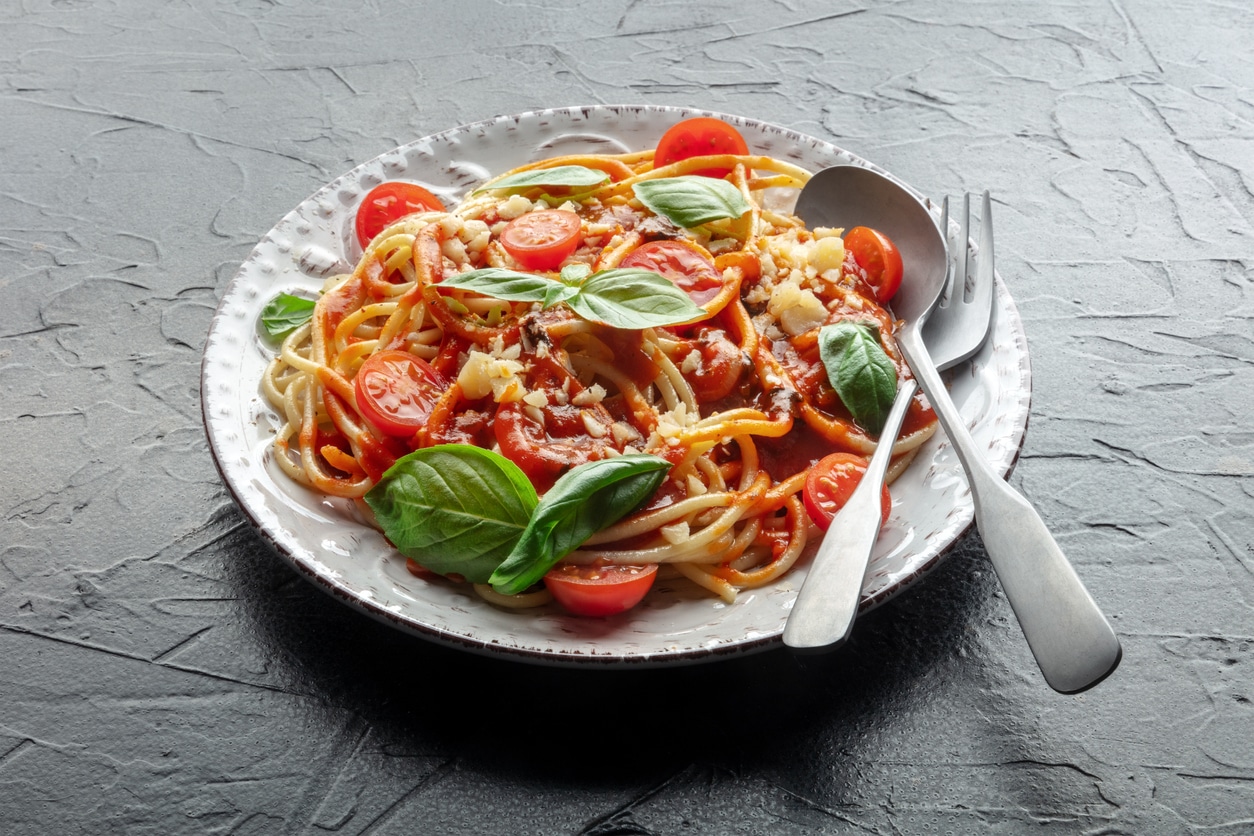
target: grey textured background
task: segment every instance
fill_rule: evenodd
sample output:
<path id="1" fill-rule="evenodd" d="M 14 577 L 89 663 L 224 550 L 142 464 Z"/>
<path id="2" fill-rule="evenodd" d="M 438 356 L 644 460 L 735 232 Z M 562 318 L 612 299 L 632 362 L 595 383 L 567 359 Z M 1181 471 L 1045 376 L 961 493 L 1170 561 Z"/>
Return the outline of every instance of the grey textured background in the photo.
<path id="1" fill-rule="evenodd" d="M 1254 327 L 1254 10 L 1240 2 L 643 2 L 451 3 L 15 0 L 0 7 L 0 833 L 398 833 L 465 834 L 880 833 L 1236 834 L 1254 832 Z M 391 632 L 325 596 L 287 569 L 250 528 L 217 477 L 200 423 L 199 356 L 218 297 L 257 239 L 293 206 L 334 176 L 400 143 L 463 123 L 533 108 L 597 103 L 679 104 L 737 113 L 821 136 L 884 166 L 932 197 L 989 187 L 995 195 L 999 266 L 1023 315 L 1034 366 L 1033 414 L 1015 483 L 1035 502 L 1120 634 L 1126 658 L 1113 678 L 1081 697 L 1059 697 L 1043 684 L 974 534 L 928 581 L 865 619 L 846 651 L 802 664 L 779 652 L 700 668 L 645 672 L 551 671 L 463 655 Z"/>

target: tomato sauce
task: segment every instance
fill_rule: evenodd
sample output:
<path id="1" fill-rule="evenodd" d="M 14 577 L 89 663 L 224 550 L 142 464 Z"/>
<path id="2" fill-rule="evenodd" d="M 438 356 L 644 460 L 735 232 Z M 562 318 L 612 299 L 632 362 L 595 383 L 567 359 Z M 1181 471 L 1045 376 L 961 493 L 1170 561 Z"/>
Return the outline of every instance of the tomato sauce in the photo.
<path id="1" fill-rule="evenodd" d="M 343 320 L 362 306 L 366 297 L 366 291 L 361 279 L 353 278 L 343 284 L 333 292 L 328 294 L 321 299 L 317 309 L 323 334 L 333 334 Z"/>
<path id="2" fill-rule="evenodd" d="M 760 468 L 770 473 L 777 482 L 810 468 L 820 459 L 832 452 L 832 444 L 803 422 L 798 421 L 787 435 L 777 438 L 768 438 L 764 437 L 756 439 Z"/>
<path id="3" fill-rule="evenodd" d="M 593 329 L 594 335 L 608 346 L 613 354 L 615 368 L 624 373 L 639 387 L 647 386 L 660 374 L 660 368 L 643 349 L 643 332 L 638 330 L 627 330 L 598 326 Z"/>

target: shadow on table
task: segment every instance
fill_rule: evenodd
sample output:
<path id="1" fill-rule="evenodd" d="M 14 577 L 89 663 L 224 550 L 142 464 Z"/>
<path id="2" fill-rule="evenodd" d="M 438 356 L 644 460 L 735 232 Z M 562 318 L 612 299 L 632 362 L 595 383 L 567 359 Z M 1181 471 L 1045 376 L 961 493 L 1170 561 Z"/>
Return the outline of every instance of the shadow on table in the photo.
<path id="1" fill-rule="evenodd" d="M 229 546 L 228 581 L 236 588 L 242 609 L 284 689 L 311 696 L 327 708 L 326 729 L 343 728 L 346 716 L 363 719 L 385 746 L 453 759 L 487 773 L 579 782 L 584 785 L 643 780 L 692 763 L 731 765 L 744 762 L 805 768 L 805 760 L 822 761 L 827 780 L 833 780 L 830 752 L 867 751 L 867 740 L 909 714 L 916 701 L 930 699 L 939 678 L 964 675 L 971 665 L 960 660 L 974 641 L 969 626 L 986 618 L 995 584 L 977 535 L 969 534 L 931 575 L 896 599 L 861 618 L 851 642 L 835 654 L 801 657 L 779 650 L 702 665 L 656 669 L 572 669 L 534 666 L 447 649 L 380 624 L 322 593 L 292 570 L 251 532 Z"/>

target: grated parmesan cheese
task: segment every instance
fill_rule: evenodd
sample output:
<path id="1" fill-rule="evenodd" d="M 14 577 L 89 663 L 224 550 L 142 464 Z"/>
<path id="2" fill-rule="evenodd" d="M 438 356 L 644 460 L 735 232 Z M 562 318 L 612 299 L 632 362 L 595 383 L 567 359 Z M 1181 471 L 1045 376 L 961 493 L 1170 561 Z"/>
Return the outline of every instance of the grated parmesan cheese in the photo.
<path id="1" fill-rule="evenodd" d="M 497 215 L 504 220 L 512 220 L 524 214 L 532 209 L 533 205 L 531 201 L 521 195 L 515 195 L 511 196 L 497 207 Z"/>
<path id="2" fill-rule="evenodd" d="M 583 407 L 594 405 L 601 402 L 605 398 L 606 393 L 603 387 L 598 384 L 593 384 L 592 386 L 577 393 L 569 402 L 576 406 Z"/>
<path id="3" fill-rule="evenodd" d="M 781 329 L 789 335 L 796 336 L 821 326 L 827 319 L 827 310 L 819 299 L 809 289 L 805 289 L 791 279 L 777 284 L 772 291 L 767 312 L 776 319 Z"/>
<path id="4" fill-rule="evenodd" d="M 591 438 L 602 438 L 609 434 L 610 428 L 603 423 L 589 410 L 581 410 L 580 415 L 585 428 Z"/>
<path id="5" fill-rule="evenodd" d="M 686 542 L 690 536 L 690 530 L 688 522 L 685 519 L 678 522 L 660 527 L 659 531 L 664 539 L 671 544 L 678 544 Z"/>
<path id="6" fill-rule="evenodd" d="M 466 397 L 473 400 L 492 395 L 495 402 L 502 403 L 520 400 L 526 393 L 519 375 L 523 370 L 522 364 L 516 361 L 503 359 L 472 349 L 467 356 L 458 376 L 458 382 Z"/>

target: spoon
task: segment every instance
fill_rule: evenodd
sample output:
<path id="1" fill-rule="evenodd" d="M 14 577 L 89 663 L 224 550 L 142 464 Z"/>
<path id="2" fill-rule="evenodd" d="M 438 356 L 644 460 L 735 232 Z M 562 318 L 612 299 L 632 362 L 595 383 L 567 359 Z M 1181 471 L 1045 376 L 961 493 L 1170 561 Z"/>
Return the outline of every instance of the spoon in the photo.
<path id="1" fill-rule="evenodd" d="M 847 640 L 857 613 L 866 569 L 879 531 L 881 491 L 894 443 L 917 384 L 912 380 L 900 384 L 874 454 L 854 493 L 836 515 L 824 536 L 788 618 L 783 637 L 785 645 L 802 652 L 828 651 Z M 946 243 L 929 211 L 906 190 L 872 170 L 854 166 L 838 166 L 820 171 L 808 182 L 797 201 L 796 213 L 811 228 L 868 226 L 886 234 L 901 252 L 905 279 L 891 302 L 895 316 L 906 321 L 905 329 L 920 328 L 940 297 L 947 276 L 948 256 Z"/>
<path id="2" fill-rule="evenodd" d="M 935 303 L 939 287 L 935 275 L 944 272 L 930 261 L 918 262 L 924 278 L 916 280 L 908 265 L 907 279 L 892 301 L 895 314 L 907 322 L 897 333 L 897 342 L 920 387 L 927 396 L 968 477 L 978 526 L 987 552 L 1033 654 L 1049 686 L 1062 693 L 1079 693 L 1099 683 L 1115 670 L 1123 654 L 1116 635 L 1031 504 L 990 467 L 968 431 L 928 353 L 921 330 Z M 823 171 L 810 180 L 798 200 L 797 213 L 810 225 L 840 226 L 839 213 L 856 206 L 857 217 L 846 221 L 880 228 L 897 242 L 906 265 L 914 264 L 917 257 L 935 258 L 935 253 L 919 243 L 940 235 L 926 210 L 897 183 L 868 170 L 845 167 Z M 905 229 L 878 213 L 895 210 L 917 219 Z M 917 215 L 921 210 L 927 216 L 930 230 Z"/>

